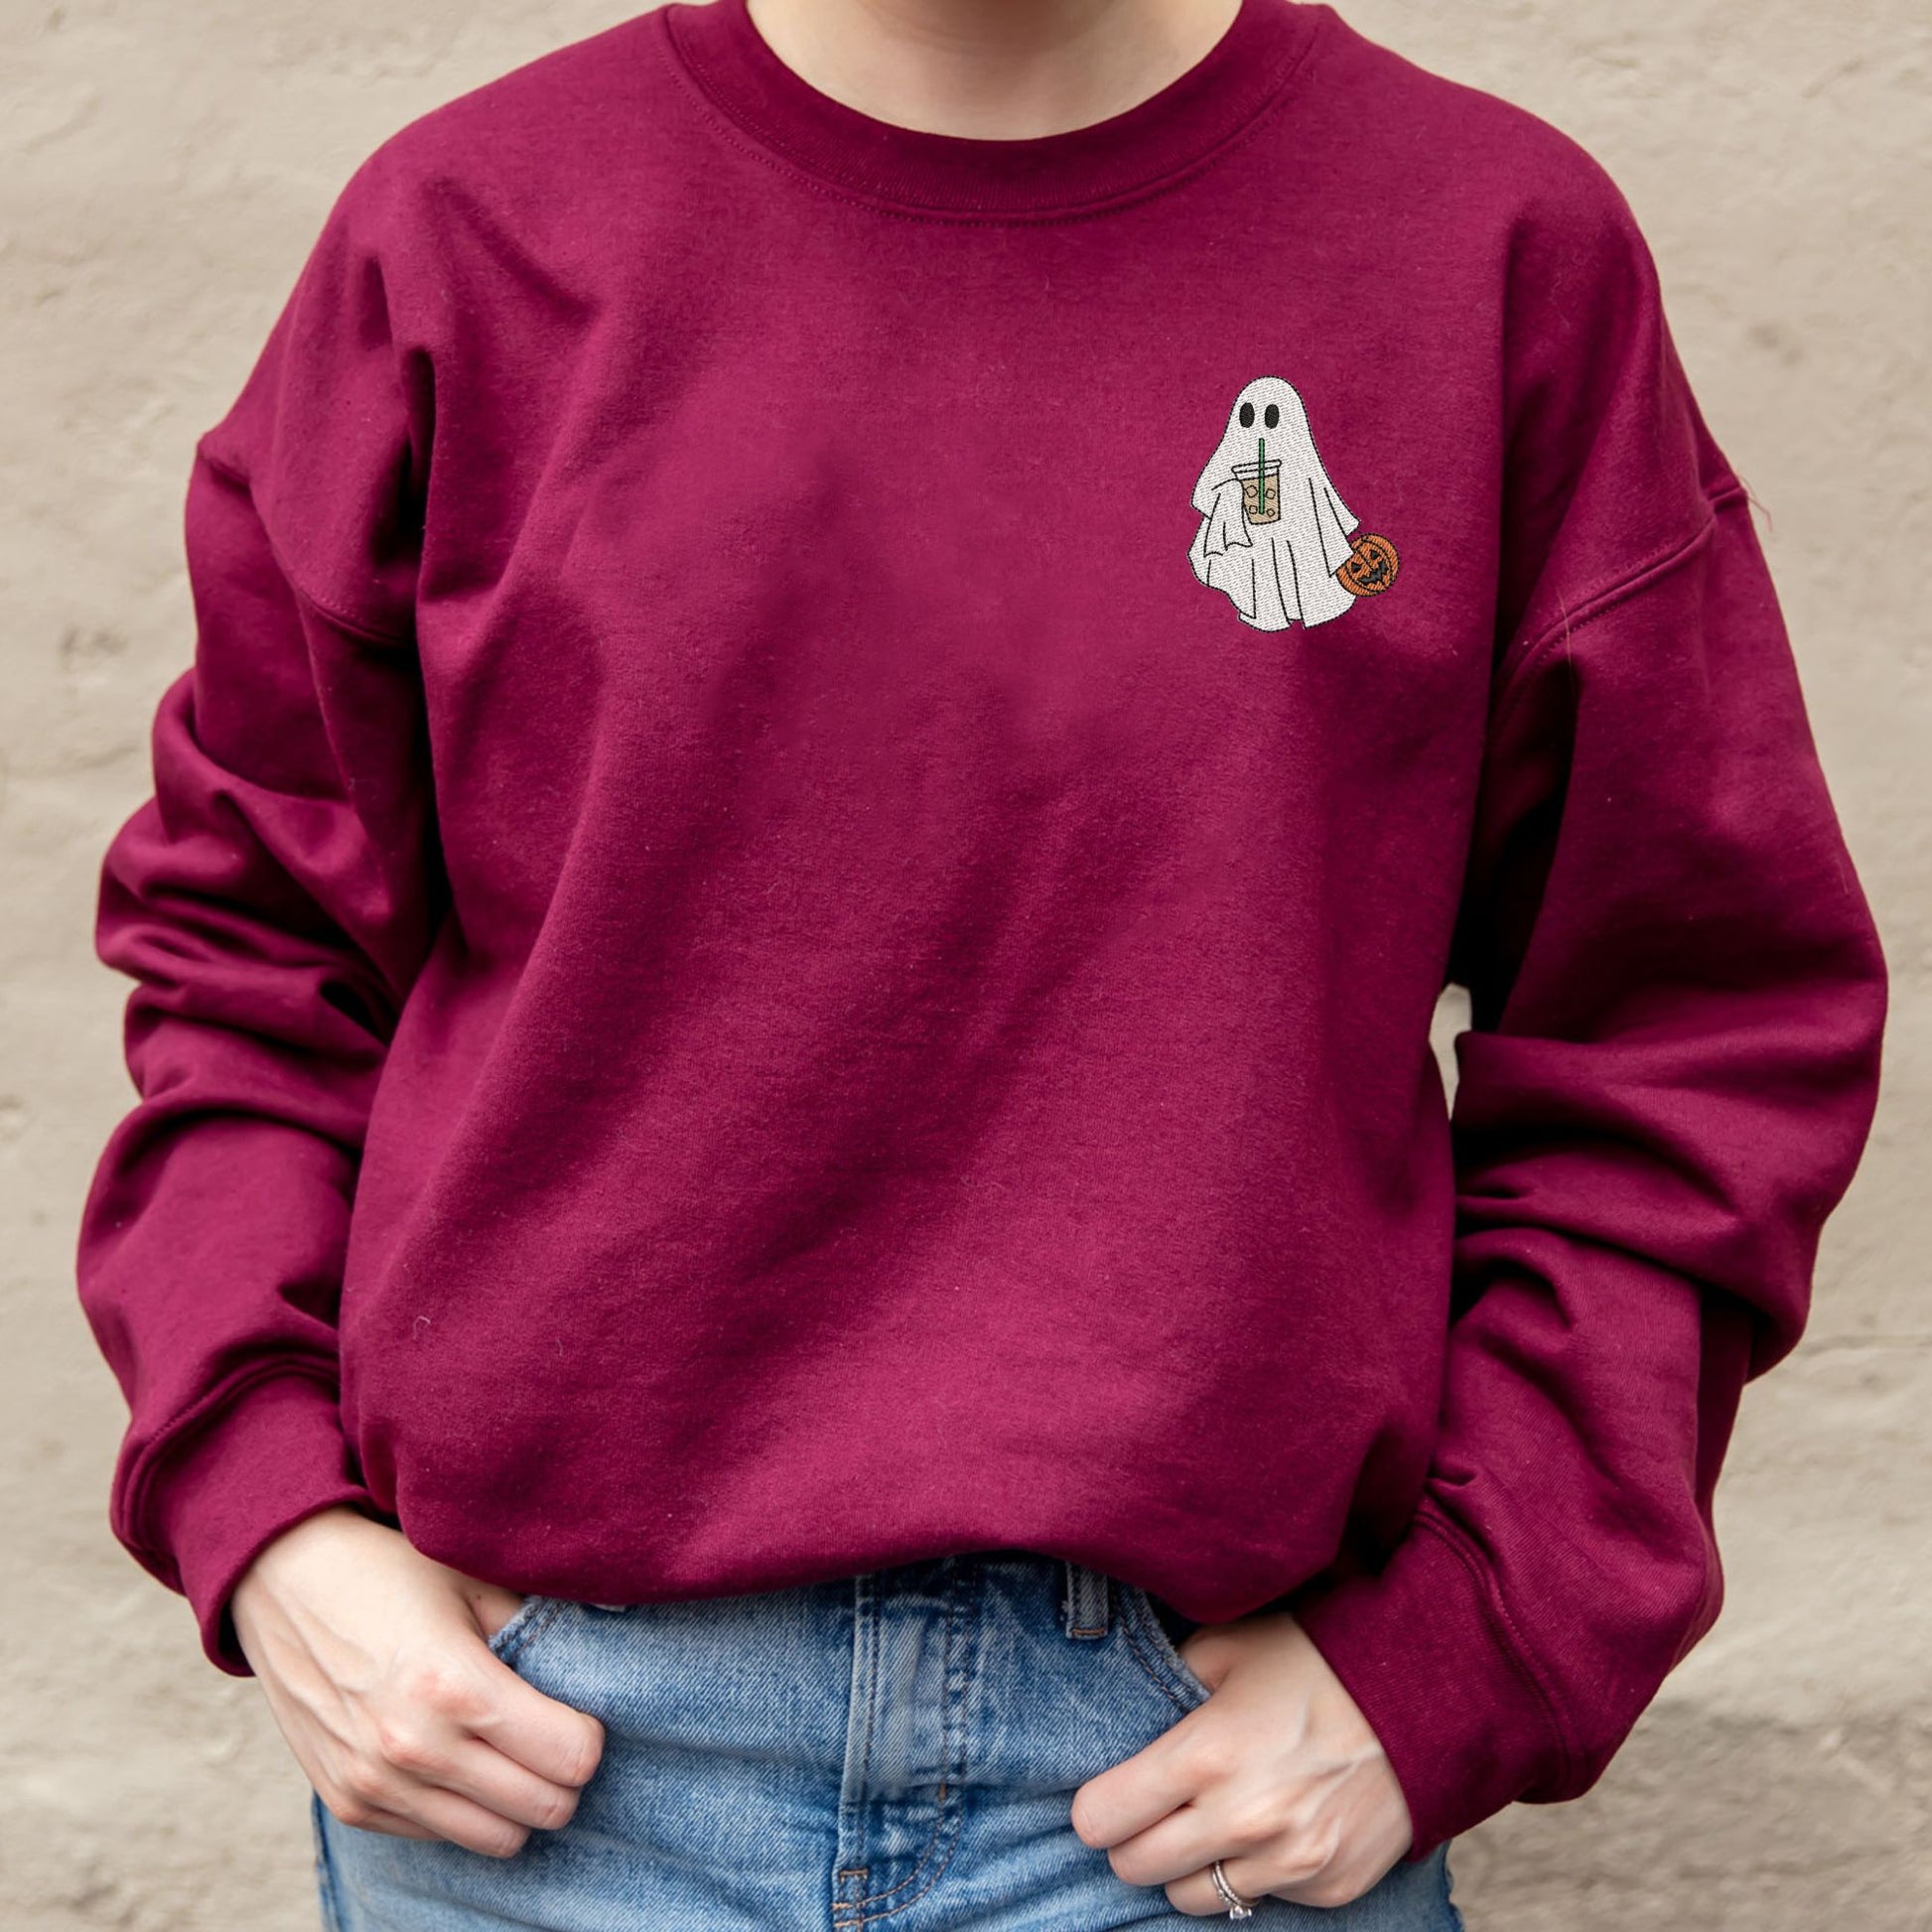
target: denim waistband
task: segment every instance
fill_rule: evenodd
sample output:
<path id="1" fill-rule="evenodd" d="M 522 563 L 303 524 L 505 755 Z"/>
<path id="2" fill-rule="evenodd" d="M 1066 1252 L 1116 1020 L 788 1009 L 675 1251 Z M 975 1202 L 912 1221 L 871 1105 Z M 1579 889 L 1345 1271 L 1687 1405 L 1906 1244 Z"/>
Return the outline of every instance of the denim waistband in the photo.
<path id="1" fill-rule="evenodd" d="M 1080 1786 L 1149 1747 L 1213 1696 L 1165 1632 L 1148 1590 L 1077 1560 L 1017 1549 L 943 1556 L 775 1590 L 614 1606 L 533 1594 L 486 1640 L 493 1657 L 544 1696 L 596 1717 L 604 1734 L 599 1767 L 564 1829 L 534 1833 L 513 1860 L 482 1859 L 456 1845 L 349 1828 L 317 1809 L 318 1864 L 332 1932 L 498 1932 L 509 1925 L 700 1925 L 726 1932 L 780 1925 L 858 1932 L 1124 1932 L 1173 1918 L 1072 1831 L 1068 1811 Z M 1356 1907 L 1320 1913 L 1321 1932 L 1449 1932 L 1442 1859 L 1398 1869 Z M 1313 1928 L 1313 1915 L 1284 1901 L 1262 1901 L 1255 1928 Z"/>

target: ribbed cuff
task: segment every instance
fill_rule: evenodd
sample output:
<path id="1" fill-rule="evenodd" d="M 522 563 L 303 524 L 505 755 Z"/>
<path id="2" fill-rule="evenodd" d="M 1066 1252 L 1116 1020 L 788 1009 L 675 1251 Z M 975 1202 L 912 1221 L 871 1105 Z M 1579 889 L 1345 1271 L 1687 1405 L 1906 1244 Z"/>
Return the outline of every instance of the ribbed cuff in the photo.
<path id="1" fill-rule="evenodd" d="M 1419 1863 L 1443 1844 L 1533 1790 L 1558 1790 L 1567 1782 L 1568 1754 L 1552 1708 L 1508 1631 L 1479 1557 L 1450 1527 L 1421 1512 L 1381 1573 L 1353 1576 L 1304 1602 L 1291 1597 L 1287 1603 L 1381 1740 L 1405 1796 L 1415 1836 L 1404 1862 Z"/>
<path id="2" fill-rule="evenodd" d="M 313 1376 L 292 1372 L 253 1382 L 216 1416 L 196 1428 L 192 1442 L 163 1462 L 148 1479 L 143 1528 L 172 1558 L 209 1660 L 229 1675 L 253 1675 L 233 1628 L 228 1599 L 247 1564 L 277 1535 L 322 1508 L 345 1502 L 381 1516 L 367 1490 L 350 1476 L 336 1391 Z"/>

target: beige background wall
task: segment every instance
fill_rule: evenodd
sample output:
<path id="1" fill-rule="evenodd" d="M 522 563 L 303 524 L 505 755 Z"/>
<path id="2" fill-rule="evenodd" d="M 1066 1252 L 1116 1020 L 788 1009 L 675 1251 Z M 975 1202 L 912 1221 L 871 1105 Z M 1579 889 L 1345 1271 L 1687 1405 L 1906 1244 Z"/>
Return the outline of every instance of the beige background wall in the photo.
<path id="1" fill-rule="evenodd" d="M 1924 1151 L 1932 1116 L 1932 645 L 1928 639 L 1932 19 L 1923 0 L 1347 0 L 1345 17 L 1417 61 L 1516 99 L 1583 139 L 1620 182 L 1654 242 L 1683 354 L 1715 431 L 1754 490 L 1847 832 L 1882 920 L 1896 979 L 1886 1097 L 1866 1163 L 1827 1241 L 1809 1341 L 1748 1395 L 1719 1513 L 1730 1584 L 1726 1609 L 1590 1797 L 1565 1808 L 1517 1809 L 1456 1848 L 1457 1896 L 1474 1932 L 1812 1932 L 1825 1925 L 1883 1932 L 1932 1927 L 1932 1225 Z M 103 1499 L 122 1410 L 73 1301 L 69 1262 L 78 1203 L 102 1140 L 133 1097 L 118 1059 L 122 983 L 92 960 L 89 920 L 101 847 L 146 791 L 148 716 L 192 646 L 178 525 L 193 438 L 226 406 L 343 179 L 384 134 L 444 98 L 633 10 L 602 0 L 0 0 L 0 1505 L 10 1532 L 0 1593 L 0 1921 L 15 1932 L 288 1932 L 315 1924 L 303 1784 L 254 1687 L 203 1662 L 186 1610 L 110 1542 Z"/>

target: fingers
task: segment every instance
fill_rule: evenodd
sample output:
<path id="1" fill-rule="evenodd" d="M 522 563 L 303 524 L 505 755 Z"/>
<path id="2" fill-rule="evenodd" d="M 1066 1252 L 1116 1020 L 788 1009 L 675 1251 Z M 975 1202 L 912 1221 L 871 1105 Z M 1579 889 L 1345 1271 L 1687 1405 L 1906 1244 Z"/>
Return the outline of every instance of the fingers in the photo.
<path id="1" fill-rule="evenodd" d="M 488 1681 L 486 1701 L 470 1717 L 469 1727 L 474 1734 L 540 1778 L 564 1787 L 579 1787 L 591 1780 L 601 1759 L 605 1732 L 597 1719 L 541 1692 L 485 1650 L 482 1653 Z"/>
<path id="2" fill-rule="evenodd" d="M 1225 1855 L 1221 1861 L 1222 1876 L 1238 1897 L 1251 1902 L 1267 1896 L 1321 1909 L 1332 1909 L 1358 1901 L 1372 1885 L 1328 1860 L 1314 1865 L 1311 1861 Z M 1166 1886 L 1169 1899 L 1176 1911 L 1193 1916 L 1220 1916 L 1229 1909 L 1214 1885 L 1209 1868 L 1205 1867 Z"/>
<path id="3" fill-rule="evenodd" d="M 1176 1910 L 1190 1914 L 1215 1914 L 1228 1909 L 1213 1886 L 1209 1868 L 1218 1857 L 1229 1886 L 1246 1899 L 1269 1894 L 1305 1905 L 1326 1907 L 1349 1903 L 1367 1889 L 1389 1863 L 1364 1834 L 1349 1835 L 1338 1817 L 1299 1808 L 1282 1790 L 1248 1781 L 1206 1782 L 1195 1798 L 1110 1850 L 1110 1863 L 1121 1880 L 1139 1886 L 1165 1886 Z"/>
<path id="4" fill-rule="evenodd" d="M 438 1835 L 401 1814 L 388 1811 L 378 1806 L 359 1802 L 336 1791 L 335 1787 L 317 1786 L 318 1794 L 327 1808 L 341 1823 L 393 1836 L 427 1841 L 435 1839 Z"/>
<path id="5" fill-rule="evenodd" d="M 1195 1799 L 1219 1774 L 1203 1741 L 1203 1727 L 1195 1723 L 1208 1708 L 1204 1706 L 1189 1714 L 1134 1754 L 1082 1785 L 1071 1804 L 1071 1823 L 1082 1842 L 1096 1849 L 1118 1848 Z"/>
<path id="6" fill-rule="evenodd" d="M 399 1669 L 377 1699 L 366 1704 L 351 1742 L 314 1782 L 333 1814 L 345 1824 L 406 1837 L 442 1837 L 493 1858 L 511 1857 L 534 1830 L 558 1830 L 573 1817 L 582 1791 L 601 1759 L 605 1731 L 597 1720 L 535 1690 L 475 1639 L 431 1649 Z"/>
<path id="7" fill-rule="evenodd" d="M 523 1849 L 530 1829 L 453 1792 L 418 1784 L 407 1785 L 387 1806 L 368 1794 L 370 1783 L 359 1777 L 351 1787 L 317 1786 L 330 1812 L 344 1825 L 409 1839 L 452 1842 L 488 1858 L 507 1859 Z"/>
<path id="8" fill-rule="evenodd" d="M 1374 1733 L 1330 1673 L 1311 1667 L 1307 1636 L 1290 1618 L 1270 1615 L 1223 1625 L 1193 1644 L 1189 1664 L 1211 1689 L 1209 1698 L 1140 1751 L 1092 1779 L 1076 1793 L 1070 1814 L 1075 1831 L 1087 1845 L 1106 1850 L 1116 1875 L 1134 1886 L 1165 1886 L 1176 1911 L 1212 1916 L 1228 1909 L 1209 1872 L 1217 1858 L 1229 1885 L 1242 1897 L 1272 1896 L 1323 1909 L 1350 1902 L 1368 1890 L 1406 1849 L 1413 1835 L 1399 1785 Z"/>
<path id="9" fill-rule="evenodd" d="M 1218 1857 L 1226 1882 L 1239 1896 L 1251 1900 L 1268 1894 L 1308 1906 L 1331 1907 L 1351 1902 L 1367 1888 L 1373 1876 L 1359 1869 L 1360 1860 L 1343 1860 L 1335 1833 L 1308 1830 L 1286 1830 L 1212 1799 L 1180 1809 L 1110 1852 L 1110 1863 L 1123 1882 L 1146 1887 L 1164 1886 L 1175 1910 L 1191 1915 L 1225 1914 L 1227 1906 L 1213 1884 L 1209 1869 Z"/>
<path id="10" fill-rule="evenodd" d="M 427 1709 L 404 1710 L 386 1719 L 377 1728 L 373 1761 L 363 1767 L 372 1789 L 363 1794 L 394 1809 L 398 1801 L 391 1793 L 415 1790 L 443 1792 L 485 1808 L 504 1821 L 528 1829 L 556 1830 L 567 1824 L 577 1808 L 582 1780 L 558 1781 L 542 1775 L 467 1727 Z M 405 1802 L 403 1807 L 421 1818 L 424 1811 Z"/>
<path id="11" fill-rule="evenodd" d="M 1122 1881 L 1141 1886 L 1167 1885 L 1205 1869 L 1215 1857 L 1229 1858 L 1235 1849 L 1225 1827 L 1216 1827 L 1206 1809 L 1191 1806 L 1174 1811 L 1152 1826 L 1112 1848 L 1109 1863 Z"/>

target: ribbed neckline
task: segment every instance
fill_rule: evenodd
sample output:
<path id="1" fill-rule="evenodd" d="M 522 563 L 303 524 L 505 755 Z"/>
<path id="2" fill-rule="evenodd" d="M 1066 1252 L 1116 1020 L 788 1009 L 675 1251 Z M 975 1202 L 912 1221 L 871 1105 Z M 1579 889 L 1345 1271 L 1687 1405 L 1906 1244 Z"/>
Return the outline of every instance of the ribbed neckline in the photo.
<path id="1" fill-rule="evenodd" d="M 1080 211 L 1138 194 L 1189 171 L 1238 135 L 1290 83 L 1331 9 L 1319 0 L 1243 0 L 1232 23 L 1204 56 L 1166 86 L 1125 111 L 1084 127 L 1033 138 L 981 139 L 906 128 L 866 115 L 815 88 L 781 61 L 757 29 L 745 0 L 668 0 L 655 10 L 670 54 L 714 106 L 766 151 L 822 182 L 889 207 L 955 216 L 1028 217 Z"/>

